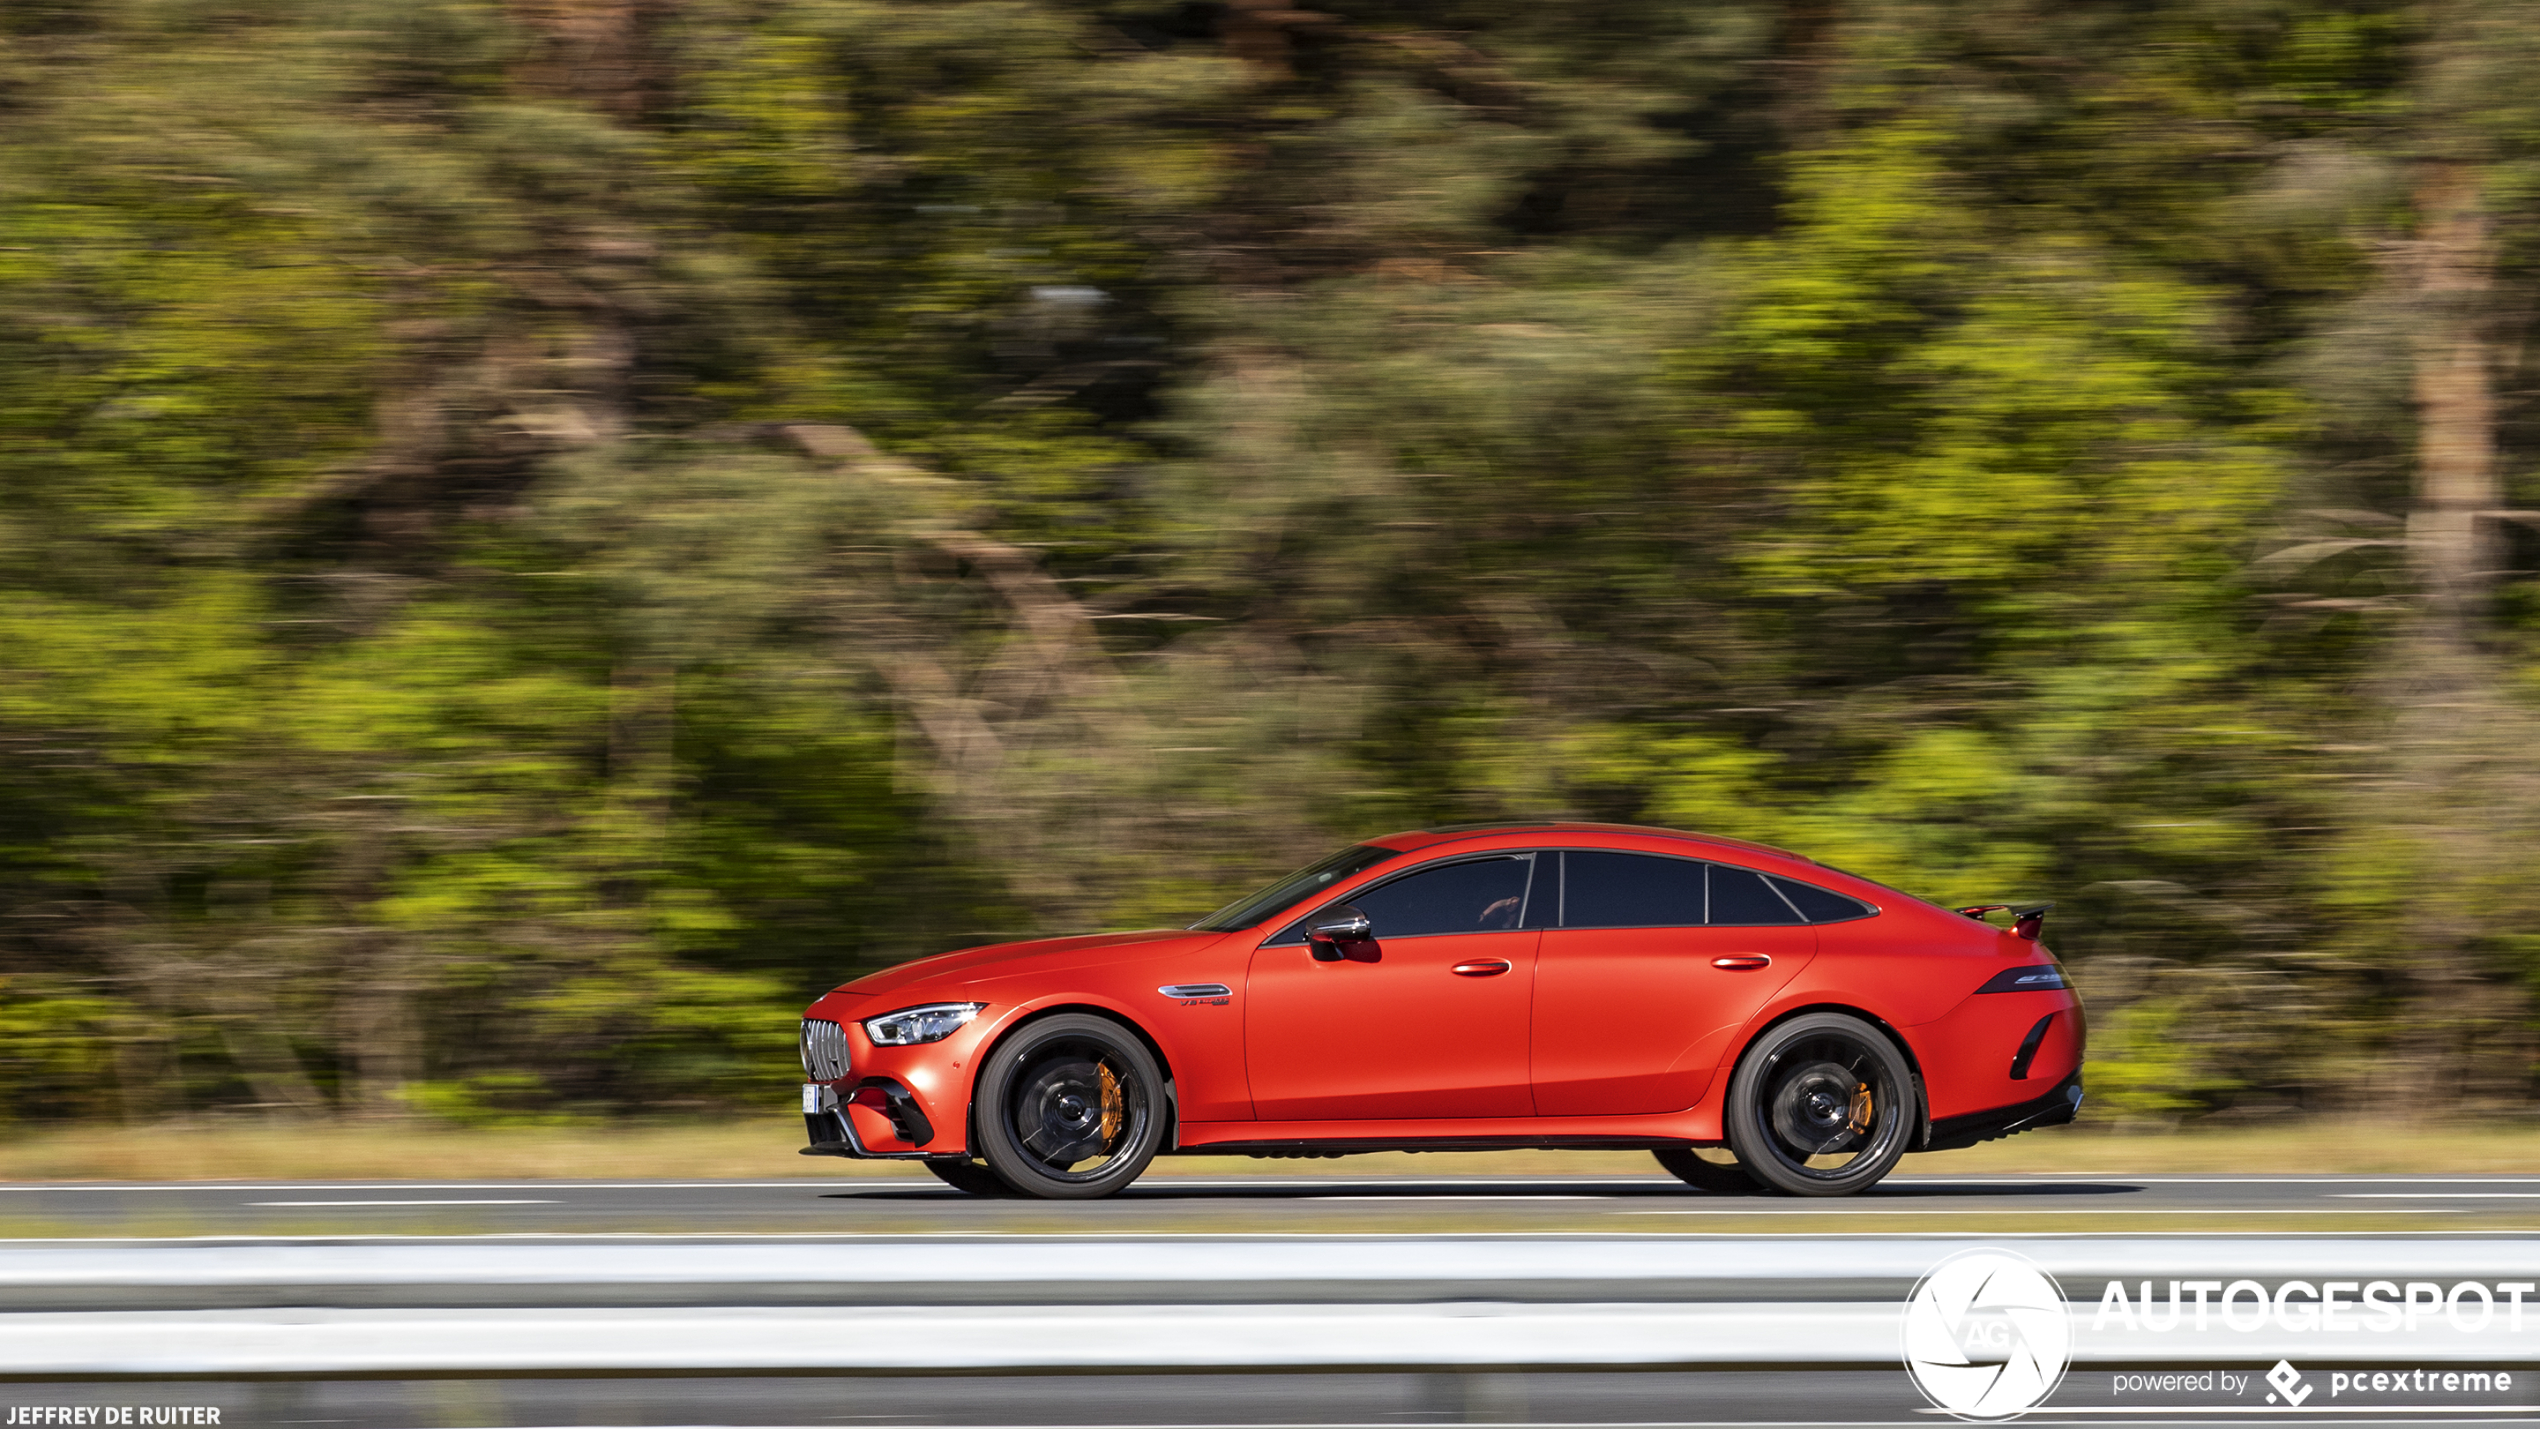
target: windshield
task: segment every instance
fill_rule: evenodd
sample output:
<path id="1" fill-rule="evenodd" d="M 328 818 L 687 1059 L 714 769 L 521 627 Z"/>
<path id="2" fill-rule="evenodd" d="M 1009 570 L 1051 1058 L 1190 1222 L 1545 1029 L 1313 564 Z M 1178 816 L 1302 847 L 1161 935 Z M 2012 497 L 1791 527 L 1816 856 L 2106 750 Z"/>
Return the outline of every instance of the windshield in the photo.
<path id="1" fill-rule="evenodd" d="M 1242 929 L 1330 885 L 1399 855 L 1398 851 L 1374 846 L 1353 846 L 1344 849 L 1248 897 L 1226 906 L 1190 927 L 1194 931 L 1227 932 Z"/>

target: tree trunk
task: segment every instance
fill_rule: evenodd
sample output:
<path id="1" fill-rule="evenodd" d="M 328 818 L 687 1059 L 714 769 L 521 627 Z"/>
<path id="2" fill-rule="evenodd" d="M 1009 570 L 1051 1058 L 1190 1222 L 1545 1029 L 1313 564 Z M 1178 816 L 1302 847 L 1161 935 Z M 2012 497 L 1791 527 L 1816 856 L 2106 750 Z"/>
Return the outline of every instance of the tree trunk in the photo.
<path id="1" fill-rule="evenodd" d="M 2467 163 L 2432 165 L 2414 195 L 2419 225 L 2404 267 L 2417 325 L 2411 351 L 2417 437 L 2414 498 L 2406 529 L 2418 603 L 2392 662 L 2396 780 L 2388 820 L 2410 830 L 2417 893 L 2387 948 L 2409 992 L 2405 1037 L 2391 1070 L 2402 1104 L 2432 1107 L 2505 1090 L 2519 1079 L 2507 1061 L 2528 1008 L 2513 979 L 2491 975 L 2477 949 L 2492 888 L 2523 860 L 2523 809 L 2534 789 L 2533 723 L 2505 694 L 2506 671 L 2484 646 L 2490 595 L 2499 564 L 2495 513 L 2503 505 L 2496 451 L 2496 325 L 2490 314 L 2497 250 L 2480 170 Z"/>
<path id="2" fill-rule="evenodd" d="M 2503 506 L 2496 458 L 2493 342 L 2487 310 L 2497 250 L 2477 168 L 2460 162 L 2437 165 L 2415 194 L 2420 223 L 2412 264 L 2420 322 L 2415 342 L 2413 388 L 2419 421 L 2416 501 L 2408 520 L 2409 546 L 2431 624 L 2426 633 L 2446 645 L 2473 641 L 2496 565 L 2493 513 Z"/>

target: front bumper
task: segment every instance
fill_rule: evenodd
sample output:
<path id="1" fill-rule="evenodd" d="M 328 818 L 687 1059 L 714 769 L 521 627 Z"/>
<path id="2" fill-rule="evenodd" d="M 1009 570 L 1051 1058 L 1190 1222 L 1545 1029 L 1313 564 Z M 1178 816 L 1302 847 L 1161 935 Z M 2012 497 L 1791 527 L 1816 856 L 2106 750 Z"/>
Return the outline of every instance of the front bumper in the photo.
<path id="1" fill-rule="evenodd" d="M 906 1088 L 886 1078 L 865 1078 L 863 1083 L 843 1093 L 834 1084 L 806 1083 L 803 1089 L 803 1111 L 809 1143 L 800 1155 L 833 1155 L 861 1159 L 920 1159 L 943 1152 L 925 1150 L 935 1139 L 935 1130 L 921 1106 Z"/>

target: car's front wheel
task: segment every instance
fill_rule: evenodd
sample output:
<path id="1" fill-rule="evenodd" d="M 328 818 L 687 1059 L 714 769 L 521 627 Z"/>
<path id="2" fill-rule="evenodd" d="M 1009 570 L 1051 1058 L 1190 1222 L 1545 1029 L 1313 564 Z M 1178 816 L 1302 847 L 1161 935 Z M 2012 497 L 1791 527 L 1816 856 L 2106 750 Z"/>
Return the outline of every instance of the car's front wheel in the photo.
<path id="1" fill-rule="evenodd" d="M 1122 1190 L 1144 1170 L 1160 1145 L 1164 1114 L 1162 1077 L 1153 1057 L 1132 1033 L 1105 1018 L 1064 1013 L 1028 1025 L 1000 1044 L 980 1071 L 980 1152 L 996 1175 L 1018 1192 L 1045 1198 L 1090 1200 Z"/>
<path id="2" fill-rule="evenodd" d="M 1802 1016 L 1770 1029 L 1743 1057 L 1731 1081 L 1725 1111 L 1727 1137 L 1743 1168 L 1766 1186 L 1800 1196 L 1841 1196 L 1865 1190 L 1883 1178 L 1902 1157 L 1916 1122 L 1910 1070 L 1892 1040 L 1864 1021 L 1838 1012 Z"/>
<path id="3" fill-rule="evenodd" d="M 1011 1195 L 1012 1189 L 989 1167 L 972 1160 L 930 1159 L 923 1163 L 926 1169 L 938 1179 L 957 1190 L 974 1195 L 989 1196 Z"/>

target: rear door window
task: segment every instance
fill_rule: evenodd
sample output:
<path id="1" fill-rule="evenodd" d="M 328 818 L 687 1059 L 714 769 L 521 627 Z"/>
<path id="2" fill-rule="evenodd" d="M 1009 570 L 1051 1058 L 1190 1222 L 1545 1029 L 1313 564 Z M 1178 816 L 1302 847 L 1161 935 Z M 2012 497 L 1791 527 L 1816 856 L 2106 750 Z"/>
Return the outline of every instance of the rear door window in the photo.
<path id="1" fill-rule="evenodd" d="M 1562 883 L 1560 926 L 1571 928 L 1633 928 L 1701 925 L 1705 920 L 1705 864 L 1688 860 L 1626 853 L 1572 850 L 1563 855 L 1566 873 Z"/>

